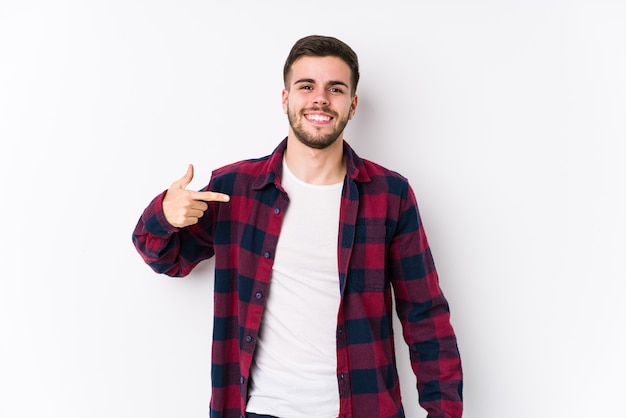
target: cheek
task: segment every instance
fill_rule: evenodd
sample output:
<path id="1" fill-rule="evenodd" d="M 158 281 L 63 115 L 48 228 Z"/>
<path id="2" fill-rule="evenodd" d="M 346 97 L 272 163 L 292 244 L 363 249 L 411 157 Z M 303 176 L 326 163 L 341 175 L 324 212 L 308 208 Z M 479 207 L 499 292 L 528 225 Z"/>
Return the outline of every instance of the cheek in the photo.
<path id="1" fill-rule="evenodd" d="M 283 101 L 283 110 L 285 114 L 291 113 L 294 114 L 299 114 L 299 113 L 304 107 L 304 105 L 299 101 L 297 97 L 292 96 Z"/>

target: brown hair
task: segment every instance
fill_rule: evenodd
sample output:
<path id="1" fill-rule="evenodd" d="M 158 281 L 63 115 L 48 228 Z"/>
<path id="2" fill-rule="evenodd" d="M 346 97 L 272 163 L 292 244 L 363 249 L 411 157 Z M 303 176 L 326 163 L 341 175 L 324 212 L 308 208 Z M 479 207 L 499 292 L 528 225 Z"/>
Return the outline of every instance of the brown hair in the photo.
<path id="1" fill-rule="evenodd" d="M 327 36 L 311 35 L 297 41 L 292 48 L 285 62 L 283 74 L 285 85 L 287 88 L 287 78 L 293 64 L 298 59 L 303 56 L 308 56 L 321 57 L 332 56 L 340 58 L 348 65 L 351 70 L 352 76 L 352 90 L 351 92 L 354 96 L 359 79 L 358 59 L 356 54 L 350 46 L 336 38 Z"/>

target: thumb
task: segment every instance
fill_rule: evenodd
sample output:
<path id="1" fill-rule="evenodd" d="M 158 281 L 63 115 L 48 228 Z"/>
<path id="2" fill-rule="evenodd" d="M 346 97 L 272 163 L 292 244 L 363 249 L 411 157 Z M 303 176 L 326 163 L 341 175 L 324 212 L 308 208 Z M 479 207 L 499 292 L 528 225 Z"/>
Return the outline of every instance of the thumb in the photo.
<path id="1" fill-rule="evenodd" d="M 184 176 L 179 179 L 172 184 L 171 188 L 176 188 L 185 189 L 192 180 L 194 175 L 194 168 L 192 164 L 189 164 L 187 170 L 187 171 Z"/>

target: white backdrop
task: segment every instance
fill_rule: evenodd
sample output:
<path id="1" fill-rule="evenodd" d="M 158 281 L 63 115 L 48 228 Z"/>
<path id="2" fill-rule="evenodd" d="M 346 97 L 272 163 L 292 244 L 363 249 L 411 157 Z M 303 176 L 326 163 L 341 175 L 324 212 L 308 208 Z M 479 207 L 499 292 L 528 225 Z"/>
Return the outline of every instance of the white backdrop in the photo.
<path id="1" fill-rule="evenodd" d="M 362 155 L 403 173 L 414 187 L 458 335 L 465 373 L 466 418 L 532 418 L 620 416 L 624 386 L 625 259 L 626 101 L 626 3 L 620 0 L 440 1 L 321 1 L 315 2 L 162 0 L 56 1 L 0 0 L 0 206 L 2 239 L 0 245 L 0 418 L 207 417 L 210 387 L 210 348 L 212 301 L 212 261 L 205 262 L 187 279 L 155 275 L 141 260 L 130 243 L 136 220 L 150 199 L 184 174 L 188 162 L 197 166 L 192 188 L 203 187 L 212 169 L 235 160 L 268 154 L 287 133 L 287 121 L 281 110 L 282 66 L 291 45 L 300 37 L 313 33 L 337 36 L 353 46 L 361 60 L 360 106 L 346 133 L 347 140 Z M 404 344 L 398 346 L 407 417 L 422 418 Z"/>

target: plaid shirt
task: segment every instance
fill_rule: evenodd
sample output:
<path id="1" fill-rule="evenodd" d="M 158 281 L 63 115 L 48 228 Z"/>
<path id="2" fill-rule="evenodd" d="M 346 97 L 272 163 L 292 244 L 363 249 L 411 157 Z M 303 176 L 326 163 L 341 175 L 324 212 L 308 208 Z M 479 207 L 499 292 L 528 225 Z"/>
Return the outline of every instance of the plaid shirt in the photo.
<path id="1" fill-rule="evenodd" d="M 337 376 L 341 418 L 404 417 L 395 357 L 392 324 L 392 289 L 395 296 L 396 309 L 410 353 L 411 365 L 416 376 L 420 405 L 428 411 L 428 418 L 462 417 L 462 370 L 455 334 L 450 323 L 448 304 L 442 293 L 413 192 L 406 179 L 398 174 L 361 158 L 344 141 L 344 152 L 347 168 L 341 202 L 338 244 L 338 276 L 341 295 L 336 332 L 337 350 Z M 245 418 L 248 384 L 253 356 L 270 282 L 272 268 L 283 216 L 289 205 L 289 198 L 281 186 L 282 160 L 287 144 L 284 139 L 272 154 L 260 159 L 243 161 L 215 170 L 206 189 L 231 195 L 230 203 L 208 202 L 209 208 L 196 225 L 180 229 L 171 226 L 164 217 L 162 203 L 165 192 L 156 197 L 144 211 L 133 234 L 134 244 L 146 263 L 156 272 L 174 276 L 185 276 L 201 261 L 215 255 L 214 314 L 211 379 L 212 387 L 210 414 L 212 418 Z"/>

